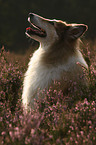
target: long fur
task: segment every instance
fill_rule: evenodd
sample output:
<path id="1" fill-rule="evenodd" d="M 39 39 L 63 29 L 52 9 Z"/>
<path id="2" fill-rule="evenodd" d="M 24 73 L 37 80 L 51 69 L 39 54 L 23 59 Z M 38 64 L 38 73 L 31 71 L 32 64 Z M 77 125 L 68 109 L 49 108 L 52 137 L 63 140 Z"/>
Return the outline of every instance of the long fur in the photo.
<path id="1" fill-rule="evenodd" d="M 29 62 L 27 71 L 26 71 L 23 84 L 23 88 L 22 101 L 25 108 L 28 108 L 28 106 L 32 107 L 34 103 L 34 98 L 37 99 L 38 99 L 38 89 L 42 90 L 46 88 L 47 89 L 52 85 L 54 85 L 54 80 L 58 81 L 60 82 L 62 87 L 60 88 L 64 91 L 66 87 L 70 87 L 68 86 L 68 82 L 70 81 L 70 79 L 74 81 L 75 80 L 79 78 L 78 75 L 82 75 L 83 73 L 82 67 L 80 65 L 84 66 L 86 68 L 88 67 L 79 49 L 79 41 L 81 41 L 77 38 L 73 40 L 73 39 L 68 36 L 73 34 L 70 34 L 74 31 L 70 29 L 71 32 L 69 32 L 69 29 L 67 30 L 66 27 L 75 27 L 71 25 L 70 26 L 65 23 L 61 21 L 57 21 L 56 19 L 56 23 L 58 23 L 58 25 L 54 24 L 56 25 L 54 30 L 55 31 L 56 39 L 58 35 L 58 41 L 57 38 L 54 42 L 50 42 L 53 40 L 51 39 L 46 44 L 42 41 L 40 44 L 40 47 L 34 53 Z M 40 22 L 41 24 L 41 19 L 43 19 L 48 23 L 47 20 L 34 14 L 35 19 L 39 18 L 38 19 L 38 23 L 40 18 Z M 64 39 L 62 39 L 62 35 L 61 34 L 62 30 L 64 30 Z M 49 23 L 48 25 L 52 30 L 53 26 L 51 27 Z M 65 32 L 64 28 L 68 31 L 68 34 L 66 34 L 67 32 Z M 47 39 L 49 40 L 49 38 L 41 38 L 43 39 Z M 38 38 L 39 40 L 39 37 L 36 36 L 36 40 Z M 77 63 L 78 61 L 80 64 L 79 66 Z M 35 39 L 35 36 L 32 37 Z M 47 25 L 46 23 L 46 27 L 48 27 Z M 48 29 L 45 31 L 49 31 Z M 39 25 L 42 26 L 42 24 Z M 62 26 L 59 25 L 61 24 Z"/>

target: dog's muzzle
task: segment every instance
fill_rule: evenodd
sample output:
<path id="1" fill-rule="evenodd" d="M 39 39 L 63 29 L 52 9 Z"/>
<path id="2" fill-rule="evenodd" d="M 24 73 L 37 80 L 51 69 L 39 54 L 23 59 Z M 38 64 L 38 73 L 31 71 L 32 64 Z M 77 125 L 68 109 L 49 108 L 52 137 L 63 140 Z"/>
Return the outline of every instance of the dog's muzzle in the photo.
<path id="1" fill-rule="evenodd" d="M 41 37 L 46 37 L 46 33 L 45 30 L 44 30 L 32 22 L 32 18 L 33 20 L 35 16 L 33 13 L 29 13 L 28 17 L 28 21 L 31 25 L 31 27 L 26 28 L 26 33 L 27 33 L 29 37 L 33 35 L 37 35 Z"/>

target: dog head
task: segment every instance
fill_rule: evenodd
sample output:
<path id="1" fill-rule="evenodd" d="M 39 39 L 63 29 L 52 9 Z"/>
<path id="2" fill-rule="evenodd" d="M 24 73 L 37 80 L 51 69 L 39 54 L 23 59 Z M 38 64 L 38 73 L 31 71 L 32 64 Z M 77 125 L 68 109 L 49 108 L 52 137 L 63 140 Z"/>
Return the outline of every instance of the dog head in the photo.
<path id="1" fill-rule="evenodd" d="M 35 40 L 40 42 L 41 44 L 49 46 L 50 45 L 55 42 L 59 40 L 63 40 L 64 43 L 64 40 L 72 41 L 76 40 L 81 36 L 84 34 L 88 27 L 86 26 L 88 25 L 80 24 L 67 24 L 67 23 L 60 20 L 54 20 L 56 19 L 50 20 L 51 19 L 46 19 L 38 15 L 33 13 L 29 13 L 28 20 L 31 25 L 31 27 L 26 28 L 26 35 L 31 38 Z"/>

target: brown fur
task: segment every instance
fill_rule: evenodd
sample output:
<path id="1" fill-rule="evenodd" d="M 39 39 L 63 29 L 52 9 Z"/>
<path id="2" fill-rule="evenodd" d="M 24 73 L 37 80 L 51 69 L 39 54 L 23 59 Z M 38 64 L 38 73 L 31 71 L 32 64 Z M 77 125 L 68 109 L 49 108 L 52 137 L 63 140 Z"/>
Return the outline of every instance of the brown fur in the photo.
<path id="1" fill-rule="evenodd" d="M 84 74 L 83 76 L 83 70 L 81 66 L 83 66 L 87 69 L 88 67 L 81 53 L 78 49 L 79 49 L 79 38 L 84 34 L 87 29 L 87 26 L 83 24 L 68 24 L 62 21 L 45 19 L 42 17 L 33 13 L 30 13 L 30 15 L 28 18 L 28 20 L 31 24 L 33 28 L 29 27 L 26 30 L 26 34 L 27 36 L 40 42 L 40 48 L 36 51 L 34 52 L 33 56 L 30 60 L 28 68 L 25 75 L 23 87 L 22 100 L 23 104 L 25 108 L 28 108 L 29 106 L 33 108 L 34 106 L 34 97 L 37 101 L 38 97 L 38 89 L 39 87 L 41 92 L 44 89 L 49 89 L 50 85 L 51 87 L 52 85 L 54 90 L 56 88 L 62 90 L 65 94 L 67 91 L 65 90 L 68 90 L 68 94 L 71 85 L 73 91 L 74 88 L 72 84 L 72 80 L 74 82 L 75 80 L 75 85 L 77 82 L 78 87 L 76 88 L 83 87 L 83 84 L 86 84 L 86 80 Z M 60 82 L 60 87 L 54 84 L 54 81 Z M 84 78 L 85 79 L 80 79 L 81 74 Z M 77 62 L 81 64 L 79 66 Z M 43 96 L 41 97 L 46 97 L 42 94 Z M 45 35 L 42 34 L 47 34 Z"/>
<path id="2" fill-rule="evenodd" d="M 45 49 L 44 55 L 42 57 L 42 62 L 48 65 L 52 64 L 53 65 L 59 64 L 63 64 L 67 62 L 70 57 L 70 56 L 75 55 L 75 51 L 77 47 L 78 48 L 79 43 L 79 39 L 73 40 L 68 37 L 67 30 L 69 29 L 69 25 L 68 27 L 67 24 L 61 21 L 57 22 L 56 21 L 56 25 L 55 28 L 59 37 L 59 40 L 56 40 L 50 48 L 47 48 L 50 50 L 46 51 Z"/>

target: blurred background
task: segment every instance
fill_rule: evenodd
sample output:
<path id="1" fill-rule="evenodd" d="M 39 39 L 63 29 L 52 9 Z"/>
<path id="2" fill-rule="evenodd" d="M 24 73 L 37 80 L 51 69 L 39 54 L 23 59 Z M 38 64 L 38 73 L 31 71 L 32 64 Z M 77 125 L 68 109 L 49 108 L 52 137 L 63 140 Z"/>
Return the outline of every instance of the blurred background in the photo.
<path id="1" fill-rule="evenodd" d="M 86 34 L 86 38 L 91 40 L 95 40 L 96 34 L 96 0 L 13 0 L 0 0 L 0 48 L 4 45 L 7 50 L 20 53 L 26 52 L 24 51 L 27 50 L 31 44 L 32 43 L 28 41 L 30 40 L 26 38 L 25 31 L 29 24 L 27 21 L 28 14 L 29 12 L 33 12 L 42 16 L 46 18 L 54 19 L 60 19 L 67 22 L 68 23 L 83 23 L 88 25 L 88 31 Z"/>

